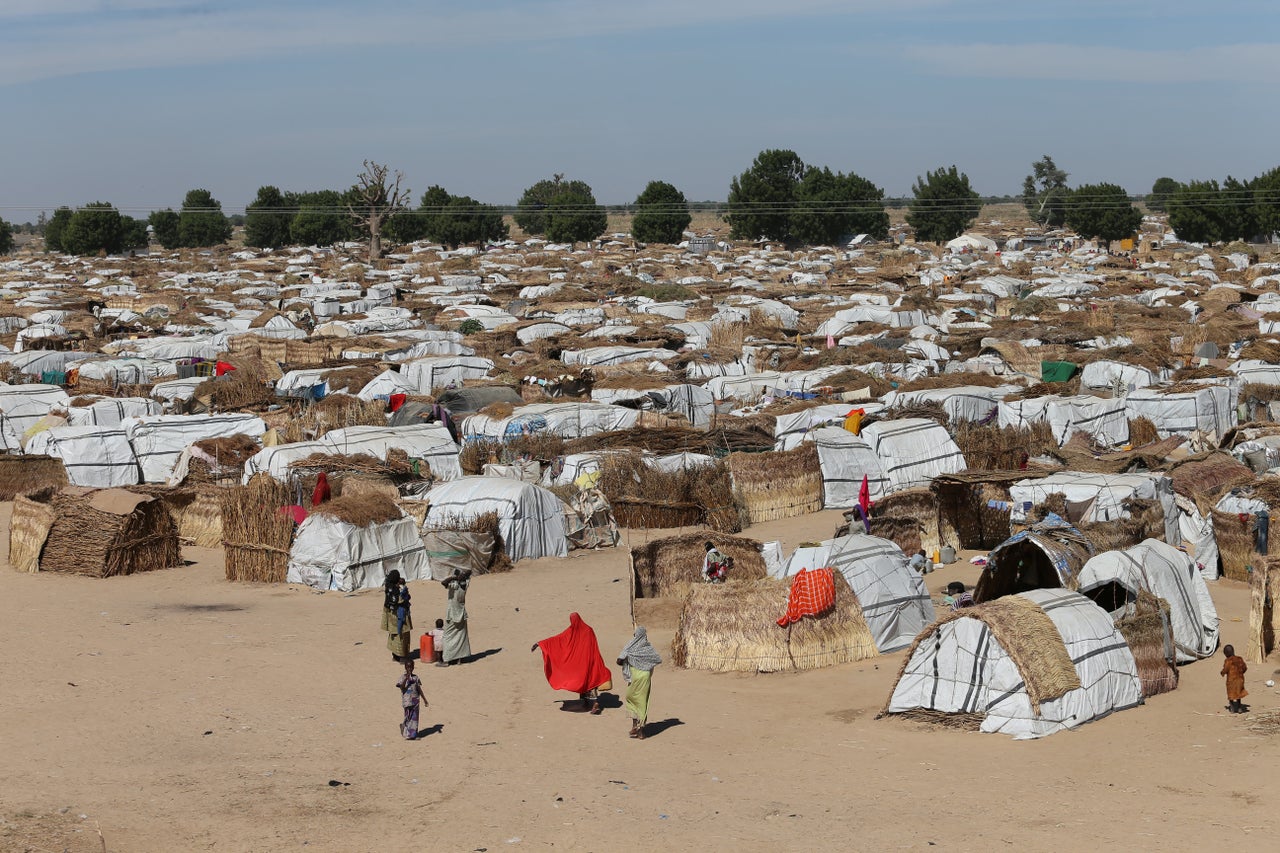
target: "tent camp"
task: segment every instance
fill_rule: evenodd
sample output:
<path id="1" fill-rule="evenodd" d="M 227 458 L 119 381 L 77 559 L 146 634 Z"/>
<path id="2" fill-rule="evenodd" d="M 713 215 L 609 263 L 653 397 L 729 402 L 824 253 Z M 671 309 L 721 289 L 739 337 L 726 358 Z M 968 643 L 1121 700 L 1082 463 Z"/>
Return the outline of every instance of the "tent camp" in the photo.
<path id="1" fill-rule="evenodd" d="M 1146 417 L 1153 422 L 1161 439 L 1177 434 L 1189 434 L 1197 431 L 1221 437 L 1237 423 L 1236 403 L 1238 394 L 1235 389 L 1224 385 L 1205 385 L 1194 390 L 1172 391 L 1162 388 L 1145 388 L 1133 391 L 1125 397 L 1125 406 L 1129 418 Z"/>
<path id="2" fill-rule="evenodd" d="M 822 542 L 816 546 L 798 548 L 780 570 L 778 577 L 789 577 L 804 569 L 829 567 L 837 570 L 846 578 L 856 597 L 880 652 L 891 652 L 903 647 L 933 619 L 933 608 L 922 575 L 910 568 L 903 552 L 894 542 L 874 536 L 853 534 Z"/>
<path id="3" fill-rule="evenodd" d="M 859 434 L 878 456 L 889 483 L 887 492 L 926 486 L 935 475 L 960 472 L 966 467 L 964 457 L 947 430 L 934 421 L 923 418 L 908 418 L 896 420 L 875 422 L 863 428 Z"/>
<path id="4" fill-rule="evenodd" d="M 423 498 L 430 504 L 422 530 L 454 529 L 468 524 L 478 516 L 491 512 L 497 514 L 502 545 L 508 557 L 513 561 L 551 556 L 566 556 L 568 552 L 563 503 L 555 494 L 539 486 L 508 478 L 468 476 L 434 486 Z"/>
<path id="5" fill-rule="evenodd" d="M 1148 539 L 1131 548 L 1099 554 L 1087 561 L 1078 576 L 1078 590 L 1116 617 L 1132 606 L 1143 589 L 1168 602 L 1169 616 L 1178 662 L 1185 663 L 1211 655 L 1217 649 L 1220 621 L 1206 584 L 1191 558 L 1185 552 L 1158 540 Z"/>
<path id="6" fill-rule="evenodd" d="M 870 500 L 877 501 L 888 493 L 891 483 L 883 468 L 881 461 L 867 441 L 840 427 L 825 427 L 813 431 L 812 436 L 817 448 L 822 477 L 823 505 L 827 509 L 851 507 L 858 503 L 862 481 L 866 477 Z"/>
<path id="7" fill-rule="evenodd" d="M 426 579 L 430 576 L 426 551 L 418 532 L 416 520 L 402 511 L 392 500 L 380 494 L 368 493 L 349 497 L 340 497 L 316 507 L 297 529 L 289 556 L 287 582 L 305 584 L 317 589 L 349 592 L 382 586 L 388 572 L 397 569 L 406 580 Z"/>
<path id="8" fill-rule="evenodd" d="M 1041 589 L 948 613 L 920 634 L 910 649 L 884 711 L 984 732 L 1000 732 L 1021 739 L 1040 738 L 1143 703 L 1141 685 L 1133 655 L 1108 614 L 1091 600 L 1073 591 Z"/>

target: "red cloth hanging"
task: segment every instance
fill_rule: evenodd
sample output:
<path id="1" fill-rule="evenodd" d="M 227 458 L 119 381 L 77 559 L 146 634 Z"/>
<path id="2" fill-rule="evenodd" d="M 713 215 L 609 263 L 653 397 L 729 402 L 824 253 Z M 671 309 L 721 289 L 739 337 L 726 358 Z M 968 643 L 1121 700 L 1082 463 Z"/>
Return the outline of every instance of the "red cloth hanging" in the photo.
<path id="1" fill-rule="evenodd" d="M 220 360 L 216 362 L 215 371 L 215 376 L 221 376 L 237 369 L 236 367 L 227 362 Z"/>
<path id="2" fill-rule="evenodd" d="M 327 480 L 327 472 L 319 472 L 316 484 L 312 497 L 312 506 L 314 507 L 330 499 L 331 493 L 330 487 Z"/>
<path id="3" fill-rule="evenodd" d="M 544 661 L 544 672 L 549 685 L 554 689 L 583 694 L 597 688 L 611 689 L 611 673 L 603 661 L 594 630 L 575 612 L 571 614 L 569 627 L 561 633 L 538 642 Z"/>
<path id="4" fill-rule="evenodd" d="M 389 401 L 390 412 L 395 413 L 407 402 L 407 395 L 403 393 L 390 394 Z"/>
<path id="5" fill-rule="evenodd" d="M 869 482 L 868 475 L 864 474 L 859 491 L 858 504 L 862 511 L 864 519 L 870 518 L 870 513 L 871 503 L 869 493 Z"/>
<path id="6" fill-rule="evenodd" d="M 793 579 L 789 596 L 786 614 L 776 622 L 779 626 L 785 627 L 807 616 L 821 615 L 834 606 L 835 593 L 833 572 L 830 567 L 810 570 L 802 569 Z"/>
<path id="7" fill-rule="evenodd" d="M 307 518 L 307 513 L 306 509 L 297 504 L 281 507 L 279 511 L 282 514 L 291 517 L 295 523 L 300 524 Z"/>

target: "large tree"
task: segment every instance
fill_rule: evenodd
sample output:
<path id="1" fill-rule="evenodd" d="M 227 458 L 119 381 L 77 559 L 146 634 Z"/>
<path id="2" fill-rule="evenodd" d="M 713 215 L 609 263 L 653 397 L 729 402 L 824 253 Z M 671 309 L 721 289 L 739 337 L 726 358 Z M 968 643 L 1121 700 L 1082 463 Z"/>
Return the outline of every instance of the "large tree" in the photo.
<path id="1" fill-rule="evenodd" d="M 1230 239 L 1231 223 L 1231 212 L 1223 202 L 1221 190 L 1216 180 L 1191 181 L 1181 185 L 1168 201 L 1168 223 L 1180 240 L 1196 243 L 1211 243 Z"/>
<path id="2" fill-rule="evenodd" d="M 1033 221 L 1039 224 L 1052 227 L 1061 226 L 1066 220 L 1066 205 L 1069 192 L 1067 185 L 1068 172 L 1057 167 L 1050 155 L 1044 155 L 1041 159 L 1033 163 L 1033 172 L 1024 179 L 1023 191 L 1022 195 L 1024 204 Z"/>
<path id="3" fill-rule="evenodd" d="M 44 225 L 45 251 L 55 251 L 60 252 L 65 251 L 63 243 L 63 236 L 74 212 L 71 208 L 64 206 L 56 209 L 53 215 Z"/>
<path id="4" fill-rule="evenodd" d="M 140 219 L 122 215 L 121 219 L 123 230 L 123 242 L 122 249 L 127 250 L 140 250 L 149 248 L 148 220 Z"/>
<path id="5" fill-rule="evenodd" d="M 1241 181 L 1229 175 L 1224 181 L 1221 188 L 1221 199 L 1225 209 L 1225 219 L 1226 223 L 1224 240 L 1252 240 L 1263 230 L 1258 208 L 1255 203 L 1255 189 L 1256 179 L 1252 181 Z"/>
<path id="6" fill-rule="evenodd" d="M 556 173 L 553 178 L 539 181 L 525 190 L 518 202 L 514 219 L 517 225 L 528 235 L 546 235 L 549 219 L 547 209 L 554 198 L 564 193 L 592 195 L 591 187 L 581 180 L 566 180 L 564 173 Z"/>
<path id="7" fill-rule="evenodd" d="M 789 228 L 790 239 L 803 243 L 833 245 L 857 234 L 868 234 L 877 239 L 882 239 L 888 235 L 889 218 L 883 204 L 883 190 L 859 175 L 833 172 L 828 168 L 807 167 L 795 191 L 796 204 L 791 214 Z"/>
<path id="8" fill-rule="evenodd" d="M 650 182 L 635 200 L 635 211 L 631 223 L 631 234 L 635 239 L 645 243 L 659 243 L 674 244 L 680 242 L 692 219 L 686 198 L 680 190 L 670 183 L 655 180 Z"/>
<path id="9" fill-rule="evenodd" d="M 1162 213 L 1166 211 L 1168 201 L 1180 185 L 1177 181 L 1169 177 L 1161 177 L 1155 181 L 1146 202 L 1147 207 L 1153 211 Z"/>
<path id="10" fill-rule="evenodd" d="M 9 223 L 0 218 L 0 255 L 9 254 L 13 249 L 14 244 L 12 227 Z"/>
<path id="11" fill-rule="evenodd" d="M 178 248 L 182 245 L 180 237 L 179 225 L 180 221 L 179 214 L 171 209 L 167 209 L 160 211 L 155 211 L 151 213 L 148 220 L 155 238 L 164 249 L 170 250 Z"/>
<path id="12" fill-rule="evenodd" d="M 759 152 L 750 168 L 732 180 L 724 219 L 731 225 L 731 238 L 753 240 L 759 238 L 786 241 L 791 237 L 791 219 L 798 186 L 807 167 L 794 151 L 782 149 L 771 149 Z"/>
<path id="13" fill-rule="evenodd" d="M 607 213 L 604 207 L 597 204 L 590 187 L 583 182 L 571 182 L 581 186 L 564 186 L 546 205 L 546 236 L 549 241 L 572 243 L 592 240 L 603 234 L 607 227 Z"/>
<path id="14" fill-rule="evenodd" d="M 244 239 L 247 246 L 258 248 L 276 249 L 288 244 L 290 240 L 290 224 L 295 212 L 288 202 L 284 193 L 275 186 L 267 185 L 259 187 L 254 201 L 247 206 Z"/>
<path id="15" fill-rule="evenodd" d="M 1092 185 L 1083 185 L 1070 192 L 1067 200 L 1065 224 L 1082 236 L 1110 241 L 1131 237 L 1141 224 L 1143 214 L 1129 199 L 1127 192 L 1122 187 L 1107 183 Z"/>
<path id="16" fill-rule="evenodd" d="M 66 252 L 77 255 L 90 255 L 102 252 L 109 254 L 119 253 L 125 246 L 125 225 L 119 213 L 112 204 L 101 201 L 89 203 L 74 212 L 62 234 L 61 243 Z"/>
<path id="17" fill-rule="evenodd" d="M 357 176 L 355 185 L 347 193 L 349 214 L 367 235 L 369 261 L 376 261 L 382 257 L 381 228 L 388 219 L 403 211 L 410 198 L 410 190 L 401 186 L 404 176 L 400 171 L 392 172 L 388 166 L 365 159 L 362 172 Z"/>
<path id="18" fill-rule="evenodd" d="M 940 168 L 917 179 L 913 187 L 913 198 L 906 219 L 915 231 L 917 240 L 941 243 L 961 235 L 977 217 L 981 209 L 980 196 L 971 187 L 967 176 L 953 165 L 948 168 Z"/>
<path id="19" fill-rule="evenodd" d="M 1268 237 L 1280 232 L 1280 167 L 1276 167 L 1255 178 L 1251 183 L 1254 201 L 1254 211 L 1259 235 Z"/>
<path id="20" fill-rule="evenodd" d="M 291 207 L 297 207 L 297 212 L 290 222 L 290 237 L 292 243 L 311 246 L 328 246 L 354 239 L 356 235 L 354 223 L 346 211 L 343 194 L 332 190 L 314 191 L 287 195 Z"/>
<path id="21" fill-rule="evenodd" d="M 213 246 L 228 242 L 232 233 L 232 227 L 226 216 L 221 211 L 221 205 L 207 189 L 192 189 L 186 194 L 179 213 L 179 240 L 181 246 L 192 248 Z"/>

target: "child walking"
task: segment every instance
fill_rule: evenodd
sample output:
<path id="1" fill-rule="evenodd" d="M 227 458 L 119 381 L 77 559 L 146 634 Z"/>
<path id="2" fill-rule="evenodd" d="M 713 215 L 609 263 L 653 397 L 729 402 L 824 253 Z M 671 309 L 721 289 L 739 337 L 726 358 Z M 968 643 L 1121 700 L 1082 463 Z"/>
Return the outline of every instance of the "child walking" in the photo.
<path id="1" fill-rule="evenodd" d="M 429 705 L 422 690 L 420 679 L 414 673 L 414 663 L 412 659 L 404 660 L 404 676 L 395 684 L 402 691 L 402 703 L 404 718 L 400 728 L 403 738 L 410 740 L 416 739 L 418 734 L 419 718 L 419 702 L 425 706 Z"/>
<path id="2" fill-rule="evenodd" d="M 1226 677 L 1226 687 L 1229 704 L 1226 709 L 1233 713 L 1244 713 L 1249 709 L 1241 701 L 1249 694 L 1244 686 L 1244 675 L 1247 670 L 1247 663 L 1240 657 L 1235 655 L 1233 646 L 1227 645 L 1222 648 L 1226 659 L 1220 674 Z"/>

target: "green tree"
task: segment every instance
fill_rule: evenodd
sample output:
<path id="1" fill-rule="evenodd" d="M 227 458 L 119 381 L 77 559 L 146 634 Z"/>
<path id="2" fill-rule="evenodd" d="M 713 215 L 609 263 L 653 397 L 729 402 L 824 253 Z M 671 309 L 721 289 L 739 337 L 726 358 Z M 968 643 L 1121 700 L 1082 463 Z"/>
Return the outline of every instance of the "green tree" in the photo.
<path id="1" fill-rule="evenodd" d="M 179 215 L 179 240 L 182 247 L 204 247 L 218 245 L 226 242 L 230 239 L 232 232 L 231 224 L 221 211 L 221 204 L 206 189 L 192 189 L 185 196 Z"/>
<path id="2" fill-rule="evenodd" d="M 1176 180 L 1168 177 L 1161 177 L 1155 181 L 1146 202 L 1147 207 L 1151 210 L 1157 212 L 1166 212 L 1168 201 L 1180 185 Z"/>
<path id="3" fill-rule="evenodd" d="M 913 196 L 906 219 L 914 230 L 919 241 L 943 243 L 962 234 L 977 217 L 981 207 L 978 193 L 971 188 L 967 174 L 959 173 L 953 164 L 948 169 L 940 168 L 917 179 L 913 187 Z"/>
<path id="4" fill-rule="evenodd" d="M 347 214 L 342 195 L 333 189 L 295 194 L 288 198 L 291 207 L 296 207 L 297 211 L 290 224 L 291 242 L 301 245 L 314 246 L 329 246 L 352 239 L 355 235 L 353 222 Z"/>
<path id="5" fill-rule="evenodd" d="M 483 204 L 468 196 L 451 196 L 444 212 L 435 219 L 427 237 L 452 248 L 462 245 L 505 240 L 510 234 L 501 211 L 493 206 Z"/>
<path id="6" fill-rule="evenodd" d="M 1255 178 L 1252 182 L 1254 201 L 1254 211 L 1259 235 L 1269 236 L 1280 232 L 1280 167 L 1276 167 Z"/>
<path id="7" fill-rule="evenodd" d="M 54 214 L 45 224 L 44 234 L 46 251 L 53 251 L 60 252 L 65 251 L 63 244 L 63 236 L 74 212 L 68 207 L 64 206 L 56 209 Z"/>
<path id="8" fill-rule="evenodd" d="M 1262 230 L 1260 212 L 1255 203 L 1255 181 L 1242 182 L 1229 175 L 1224 181 L 1221 188 L 1221 198 L 1225 213 L 1224 240 L 1253 240 Z"/>
<path id="9" fill-rule="evenodd" d="M 1067 186 L 1068 173 L 1057 167 L 1050 155 L 1044 155 L 1041 159 L 1033 163 L 1033 173 L 1024 179 L 1022 198 L 1024 204 L 1033 221 L 1039 224 L 1052 227 L 1061 226 L 1066 220 L 1067 197 L 1070 191 Z"/>
<path id="10" fill-rule="evenodd" d="M 1141 224 L 1143 214 L 1129 199 L 1127 192 L 1120 186 L 1104 183 L 1095 185 L 1082 185 L 1067 195 L 1066 224 L 1081 236 L 1111 241 L 1131 237 Z"/>
<path id="11" fill-rule="evenodd" d="M 109 254 L 119 253 L 124 247 L 125 229 L 121 216 L 111 203 L 104 202 L 92 202 L 75 211 L 62 234 L 61 242 L 66 252 L 77 255 L 90 255 L 102 252 Z"/>
<path id="12" fill-rule="evenodd" d="M 14 244 L 12 227 L 9 223 L 0 218 L 0 255 L 12 253 Z"/>
<path id="13" fill-rule="evenodd" d="M 564 174 L 558 173 L 551 179 L 541 180 L 525 190 L 517 204 L 517 210 L 513 217 L 516 223 L 527 235 L 546 235 L 549 223 L 547 209 L 555 197 L 565 192 L 592 195 L 591 187 L 581 180 L 566 180 Z"/>
<path id="14" fill-rule="evenodd" d="M 122 249 L 127 250 L 138 250 L 147 249 L 149 245 L 148 222 L 144 220 L 122 215 L 121 220 L 123 228 L 123 242 Z"/>
<path id="15" fill-rule="evenodd" d="M 578 180 L 566 185 L 551 199 L 546 208 L 546 236 L 549 241 L 573 243 L 592 240 L 603 234 L 607 227 L 607 213 L 604 207 L 597 204 L 590 187 Z"/>
<path id="16" fill-rule="evenodd" d="M 631 221 L 631 234 L 635 239 L 645 243 L 658 243 L 675 244 L 682 240 L 684 231 L 692 220 L 685 195 L 672 184 L 662 181 L 651 181 L 635 200 L 636 211 Z"/>
<path id="17" fill-rule="evenodd" d="M 247 246 L 258 248 L 276 249 L 288 244 L 290 239 L 290 225 L 294 212 L 290 207 L 284 193 L 275 186 L 266 185 L 259 187 L 255 200 L 246 207 L 245 234 L 244 239 Z"/>
<path id="18" fill-rule="evenodd" d="M 806 244 L 834 245 L 856 234 L 866 233 L 877 239 L 887 237 L 890 220 L 883 204 L 883 190 L 856 174 L 833 173 L 829 168 L 807 167 L 796 189 L 796 205 L 790 217 L 789 232 L 791 239 Z"/>
<path id="19" fill-rule="evenodd" d="M 148 221 L 152 229 L 153 234 L 156 240 L 164 249 L 171 250 L 181 247 L 179 227 L 179 214 L 169 209 L 161 211 L 155 211 L 150 214 Z"/>
<path id="20" fill-rule="evenodd" d="M 727 210 L 724 219 L 731 225 L 731 238 L 752 240 L 762 238 L 784 241 L 790 239 L 791 217 L 799 183 L 805 172 L 805 164 L 793 150 L 772 149 L 759 152 L 750 168 L 732 180 L 728 197 Z"/>
<path id="21" fill-rule="evenodd" d="M 1168 223 L 1180 240 L 1196 243 L 1212 243 L 1229 239 L 1231 213 L 1223 202 L 1220 188 L 1216 180 L 1203 181 L 1191 181 L 1180 186 L 1167 202 Z"/>

